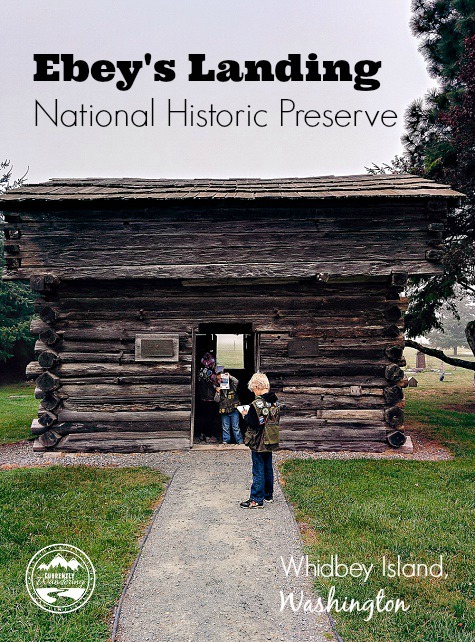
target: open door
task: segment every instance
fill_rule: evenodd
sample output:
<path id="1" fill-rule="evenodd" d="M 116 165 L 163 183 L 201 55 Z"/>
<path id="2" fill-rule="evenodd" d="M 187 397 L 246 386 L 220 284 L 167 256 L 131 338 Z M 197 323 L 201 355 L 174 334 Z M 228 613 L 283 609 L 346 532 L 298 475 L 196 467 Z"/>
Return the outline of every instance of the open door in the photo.
<path id="1" fill-rule="evenodd" d="M 216 359 L 218 364 L 224 366 L 231 375 L 238 379 L 239 383 L 237 393 L 242 404 L 249 404 L 255 396 L 247 389 L 247 384 L 256 368 L 256 339 L 251 324 L 237 324 L 209 323 L 201 324 L 194 336 L 193 373 L 193 411 L 192 444 L 194 437 L 198 436 L 203 426 L 203 419 L 200 415 L 200 401 L 197 397 L 199 393 L 197 384 L 199 371 L 202 367 L 201 360 L 205 352 L 212 352 Z M 208 432 L 220 436 L 220 420 L 218 416 L 216 427 L 208 426 Z"/>

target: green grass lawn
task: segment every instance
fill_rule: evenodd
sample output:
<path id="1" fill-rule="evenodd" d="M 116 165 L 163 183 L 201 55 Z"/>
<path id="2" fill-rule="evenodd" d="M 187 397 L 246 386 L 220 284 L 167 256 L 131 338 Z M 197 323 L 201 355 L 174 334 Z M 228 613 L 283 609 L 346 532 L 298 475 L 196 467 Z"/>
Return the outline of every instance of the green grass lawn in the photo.
<path id="1" fill-rule="evenodd" d="M 31 438 L 30 426 L 33 419 L 37 417 L 39 401 L 34 398 L 34 386 L 24 383 L 22 384 L 12 384 L 0 386 L 0 444 L 4 443 L 8 443 Z"/>
<path id="2" fill-rule="evenodd" d="M 473 372 L 452 369 L 453 374 L 441 383 L 436 372 L 416 374 L 420 384 L 418 388 L 408 390 L 406 411 L 409 433 L 411 424 L 449 447 L 454 452 L 455 460 L 434 462 L 381 460 L 288 460 L 281 467 L 287 496 L 295 507 L 311 562 L 326 562 L 336 553 L 343 563 L 375 564 L 375 569 L 366 584 L 359 579 L 317 579 L 315 585 L 320 594 L 326 596 L 331 585 L 335 586 L 337 598 L 373 599 L 380 589 L 385 589 L 386 598 L 403 599 L 411 608 L 405 613 L 376 613 L 368 623 L 364 621 L 367 613 L 332 613 L 341 636 L 347 642 L 473 642 L 475 638 L 475 552 L 474 535 L 475 513 L 475 416 L 473 412 Z M 388 578 L 381 575 L 382 557 L 393 563 L 399 554 L 404 563 L 435 563 L 443 555 L 446 578 Z"/>
<path id="3" fill-rule="evenodd" d="M 165 479 L 159 472 L 149 469 L 100 469 L 88 467 L 53 467 L 0 471 L 0 642 L 106 642 L 110 633 L 110 622 L 114 607 L 118 601 L 126 574 L 138 552 L 138 539 L 163 491 Z M 69 614 L 51 614 L 40 609 L 30 600 L 25 586 L 24 577 L 29 559 L 41 548 L 53 543 L 68 543 L 81 549 L 90 557 L 97 574 L 96 589 L 89 602 L 76 612 Z"/>

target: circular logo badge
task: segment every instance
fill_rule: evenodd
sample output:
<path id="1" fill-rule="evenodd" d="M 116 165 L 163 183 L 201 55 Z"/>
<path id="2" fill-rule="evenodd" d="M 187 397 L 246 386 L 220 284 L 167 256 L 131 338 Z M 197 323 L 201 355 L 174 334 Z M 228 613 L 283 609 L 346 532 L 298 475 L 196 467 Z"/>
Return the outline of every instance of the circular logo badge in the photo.
<path id="1" fill-rule="evenodd" d="M 67 544 L 53 544 L 39 550 L 31 559 L 26 570 L 25 580 L 27 589 L 31 599 L 42 609 L 51 613 L 69 613 L 77 610 L 86 604 L 94 591 L 96 577 L 95 570 L 90 559 L 82 550 Z"/>

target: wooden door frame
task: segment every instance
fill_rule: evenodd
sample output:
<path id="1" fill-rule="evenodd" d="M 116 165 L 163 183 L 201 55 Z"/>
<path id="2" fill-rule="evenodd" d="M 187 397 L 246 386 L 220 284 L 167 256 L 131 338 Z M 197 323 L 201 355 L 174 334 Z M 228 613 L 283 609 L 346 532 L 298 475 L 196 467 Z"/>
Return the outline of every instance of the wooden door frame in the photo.
<path id="1" fill-rule="evenodd" d="M 193 326 L 192 331 L 192 349 L 191 372 L 191 400 L 190 431 L 190 448 L 194 448 L 193 447 L 195 424 L 196 391 L 196 364 L 195 366 L 196 358 L 196 338 L 199 329 Z"/>
<path id="2" fill-rule="evenodd" d="M 261 333 L 253 329 L 254 345 L 254 369 L 257 373 L 260 369 L 260 337 Z"/>
<path id="3" fill-rule="evenodd" d="M 196 378 L 196 342 L 197 334 L 203 334 L 199 331 L 199 327 L 192 327 L 192 350 L 191 373 L 191 403 L 190 426 L 190 447 L 192 450 L 193 446 L 195 429 L 196 401 L 196 389 L 197 385 Z M 254 366 L 256 373 L 259 369 L 260 365 L 260 333 L 256 331 L 252 323 L 252 333 L 254 341 Z"/>

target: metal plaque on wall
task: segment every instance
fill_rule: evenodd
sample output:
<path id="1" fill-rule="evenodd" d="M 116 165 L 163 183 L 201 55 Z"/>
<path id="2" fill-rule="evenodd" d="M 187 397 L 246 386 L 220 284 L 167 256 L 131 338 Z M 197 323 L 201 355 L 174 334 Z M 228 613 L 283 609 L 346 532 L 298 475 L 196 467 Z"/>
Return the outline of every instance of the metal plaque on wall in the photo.
<path id="1" fill-rule="evenodd" d="M 169 334 L 156 333 L 152 334 L 138 334 L 135 338 L 135 361 L 171 362 L 178 361 L 179 357 L 179 336 L 176 334 Z"/>

